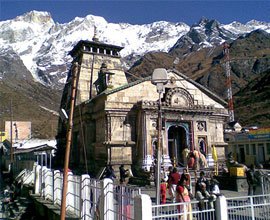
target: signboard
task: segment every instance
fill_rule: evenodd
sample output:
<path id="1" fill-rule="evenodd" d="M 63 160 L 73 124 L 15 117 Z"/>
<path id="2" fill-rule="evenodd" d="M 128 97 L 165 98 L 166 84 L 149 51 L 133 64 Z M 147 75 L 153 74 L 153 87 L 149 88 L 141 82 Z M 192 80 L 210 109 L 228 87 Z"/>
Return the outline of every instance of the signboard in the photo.
<path id="1" fill-rule="evenodd" d="M 254 130 L 249 130 L 248 138 L 251 139 L 265 139 L 270 138 L 270 128 L 262 128 Z"/>

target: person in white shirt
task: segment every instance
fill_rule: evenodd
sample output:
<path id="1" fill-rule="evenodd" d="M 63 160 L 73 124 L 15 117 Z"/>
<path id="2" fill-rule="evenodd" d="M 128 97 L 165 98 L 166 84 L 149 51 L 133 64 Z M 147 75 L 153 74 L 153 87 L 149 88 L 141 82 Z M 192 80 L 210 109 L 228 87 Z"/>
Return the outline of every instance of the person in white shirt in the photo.
<path id="1" fill-rule="evenodd" d="M 211 178 L 210 183 L 210 194 L 220 195 L 218 194 L 220 194 L 219 183 L 215 178 Z"/>

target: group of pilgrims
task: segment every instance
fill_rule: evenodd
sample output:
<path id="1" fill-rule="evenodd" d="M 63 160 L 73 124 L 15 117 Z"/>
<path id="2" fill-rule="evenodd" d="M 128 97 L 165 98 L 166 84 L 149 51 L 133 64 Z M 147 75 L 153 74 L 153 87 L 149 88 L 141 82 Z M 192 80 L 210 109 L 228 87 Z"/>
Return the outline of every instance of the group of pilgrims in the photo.
<path id="1" fill-rule="evenodd" d="M 182 174 L 179 173 L 176 167 L 169 167 L 169 173 L 166 179 L 162 178 L 160 186 L 161 205 L 167 203 L 167 191 L 170 198 L 168 198 L 169 202 L 174 203 L 181 203 L 185 202 L 185 204 L 178 204 L 178 209 L 179 213 L 183 212 L 185 206 L 185 210 L 187 210 L 185 219 L 192 220 L 191 208 L 192 209 L 190 201 L 194 199 L 199 201 L 198 205 L 200 210 L 208 209 L 212 209 L 214 207 L 214 203 L 213 203 L 220 194 L 219 186 L 219 182 L 214 178 L 214 174 L 209 177 L 211 178 L 207 178 L 204 171 L 201 171 L 199 177 L 196 181 L 194 194 L 192 193 L 191 178 L 187 168 L 184 168 Z M 207 199 L 208 203 L 204 203 Z"/>
<path id="2" fill-rule="evenodd" d="M 190 151 L 186 146 L 182 152 L 183 162 L 183 164 L 186 168 L 186 165 L 189 169 L 198 170 L 206 168 L 208 168 L 208 164 L 207 162 L 205 153 L 200 151 L 196 149 L 195 149 L 192 151 Z"/>

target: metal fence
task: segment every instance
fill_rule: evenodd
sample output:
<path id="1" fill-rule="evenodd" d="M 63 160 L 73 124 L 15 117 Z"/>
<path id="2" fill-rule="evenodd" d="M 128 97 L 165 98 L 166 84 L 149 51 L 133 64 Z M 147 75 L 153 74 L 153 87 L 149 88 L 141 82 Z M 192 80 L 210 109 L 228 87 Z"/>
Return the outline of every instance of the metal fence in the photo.
<path id="1" fill-rule="evenodd" d="M 241 197 L 227 198 L 228 219 L 233 220 L 266 220 L 270 219 L 270 194 L 265 195 L 249 196 Z"/>
<path id="2" fill-rule="evenodd" d="M 224 219 L 235 220 L 270 220 L 270 194 L 265 195 L 247 196 L 229 198 L 225 198 L 226 204 L 217 210 L 217 205 L 208 201 L 193 201 L 185 203 L 180 203 L 157 205 L 152 205 L 152 219 L 180 220 L 211 220 L 222 219 L 221 216 L 228 216 Z"/>
<path id="3" fill-rule="evenodd" d="M 110 179 L 98 180 L 92 178 L 88 175 L 82 175 L 80 176 L 74 175 L 70 172 L 68 175 L 68 190 L 66 200 L 66 210 L 74 214 L 83 220 L 100 219 L 101 217 L 105 219 L 126 220 L 135 220 L 135 210 L 135 197 L 141 193 L 140 187 L 122 185 L 120 184 L 116 185 Z M 40 196 L 53 204 L 61 205 L 62 195 L 62 188 L 63 174 L 58 170 L 52 170 L 45 167 L 36 166 L 35 171 L 34 186 L 35 184 L 35 194 Z"/>
<path id="4" fill-rule="evenodd" d="M 257 193 L 264 194 L 270 194 L 270 174 L 266 171 L 261 171 L 260 173 L 260 177 L 261 185 L 260 189 L 258 189 L 259 192 Z"/>
<path id="5" fill-rule="evenodd" d="M 82 201 L 81 210 L 81 216 L 82 220 L 98 218 L 99 212 L 99 203 L 102 189 L 100 181 L 95 179 L 91 179 L 88 175 L 83 175 L 84 177 L 82 178 L 81 185 L 81 203 Z"/>
<path id="6" fill-rule="evenodd" d="M 141 192 L 140 188 L 133 186 L 129 186 L 118 184 L 120 185 L 113 184 L 114 205 L 114 219 L 117 220 L 134 220 L 134 200 L 135 196 L 141 193 Z"/>
<path id="7" fill-rule="evenodd" d="M 174 203 L 170 204 L 154 205 L 152 207 L 152 219 L 157 219 L 176 220 L 180 219 L 183 220 L 191 220 L 189 219 L 198 220 L 215 220 L 215 214 L 214 203 L 206 200 L 202 201 L 194 201 L 183 203 Z"/>

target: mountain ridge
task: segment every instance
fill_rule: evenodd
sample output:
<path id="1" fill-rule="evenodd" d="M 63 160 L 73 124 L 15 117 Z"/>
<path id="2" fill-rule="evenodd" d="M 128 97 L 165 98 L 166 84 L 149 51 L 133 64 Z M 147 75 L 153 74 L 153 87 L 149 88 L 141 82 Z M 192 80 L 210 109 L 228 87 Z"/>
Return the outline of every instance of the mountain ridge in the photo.
<path id="1" fill-rule="evenodd" d="M 89 15 L 84 18 L 77 17 L 68 23 L 60 24 L 54 22 L 49 12 L 44 12 L 32 11 L 7 21 L 0 21 L 0 49 L 4 46 L 10 46 L 21 58 L 28 69 L 36 80 L 45 85 L 56 87 L 62 89 L 66 79 L 67 72 L 70 66 L 71 58 L 67 54 L 79 40 L 90 40 L 94 33 L 95 26 L 97 29 L 97 35 L 102 42 L 125 47 L 121 52 L 127 70 L 140 56 L 151 51 L 157 51 L 168 52 L 178 40 L 187 33 L 190 35 L 196 34 L 197 40 L 202 40 L 200 38 L 205 30 L 214 31 L 216 27 L 231 33 L 238 25 L 238 30 L 234 37 L 247 33 L 259 27 L 270 32 L 270 25 L 269 23 L 252 20 L 245 25 L 238 22 L 233 22 L 232 24 L 222 25 L 218 21 L 205 18 L 201 19 L 199 23 L 189 26 L 182 22 L 175 23 L 163 21 L 154 22 L 149 24 L 139 25 L 133 25 L 126 23 L 115 24 L 107 22 L 104 18 L 99 16 Z M 211 41 L 209 42 L 205 39 L 203 46 L 211 46 Z M 218 43 L 223 40 L 221 36 Z M 190 32 L 191 28 L 193 32 Z"/>
<path id="2" fill-rule="evenodd" d="M 1 95 L 7 103 L 11 95 L 26 103 L 16 114 L 20 120 L 30 120 L 32 114 L 36 124 L 34 125 L 35 135 L 49 137 L 55 132 L 58 121 L 57 113 L 59 108 L 61 94 L 71 62 L 71 58 L 68 54 L 75 44 L 81 40 L 89 40 L 94 34 L 95 26 L 98 38 L 102 42 L 125 47 L 121 52 L 124 69 L 140 78 L 149 75 L 155 67 L 171 68 L 173 66 L 178 70 L 226 99 L 225 87 L 216 82 L 226 82 L 223 66 L 219 65 L 222 61 L 222 43 L 226 40 L 232 45 L 230 50 L 232 57 L 254 55 L 259 56 L 269 56 L 268 36 L 270 32 L 270 23 L 252 20 L 243 25 L 236 21 L 229 24 L 222 24 L 213 19 L 202 18 L 197 24 L 189 26 L 182 22 L 175 23 L 163 21 L 154 22 L 150 24 L 140 25 L 133 25 L 126 23 L 117 24 L 108 22 L 102 17 L 91 15 L 82 18 L 76 17 L 72 21 L 62 24 L 54 22 L 49 12 L 33 11 L 9 20 L 0 22 L 0 71 Z M 254 70 L 257 74 L 268 71 L 269 59 L 258 59 L 253 62 L 247 61 L 240 63 L 231 63 L 233 82 L 234 94 L 246 87 L 253 78 L 250 76 Z M 3 113 L 2 120 L 9 120 L 9 113 L 5 113 L 8 107 L 3 105 L 0 109 Z M 45 121 L 49 118 L 53 120 L 52 124 Z M 29 105 L 34 111 L 29 115 Z M 39 120 L 45 122 L 41 125 L 37 125 Z M 174 64 L 175 58 L 179 59 L 178 64 Z M 5 94 L 5 90 L 9 91 L 9 95 Z M 241 53 L 240 48 L 245 48 Z M 248 70 L 248 74 L 242 70 Z M 129 81 L 135 80 L 130 77 Z M 261 31 L 256 31 L 259 27 Z M 245 45 L 249 45 L 250 49 Z"/>

